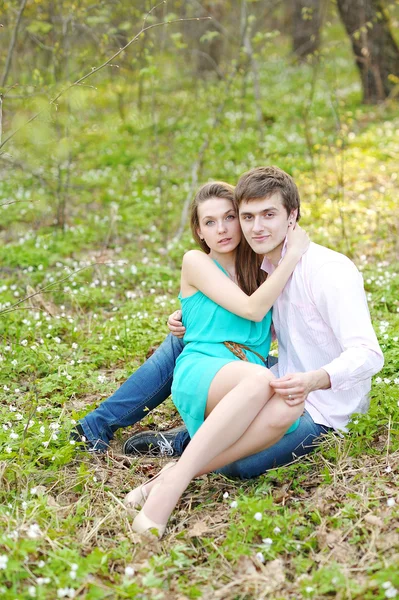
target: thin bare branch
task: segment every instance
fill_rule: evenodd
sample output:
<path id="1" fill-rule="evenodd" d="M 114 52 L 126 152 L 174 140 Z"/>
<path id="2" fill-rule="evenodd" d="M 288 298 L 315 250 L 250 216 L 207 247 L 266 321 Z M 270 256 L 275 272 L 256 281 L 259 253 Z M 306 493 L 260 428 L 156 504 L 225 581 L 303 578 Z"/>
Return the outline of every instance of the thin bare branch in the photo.
<path id="1" fill-rule="evenodd" d="M 237 62 L 230 76 L 226 81 L 225 90 L 222 100 L 216 110 L 212 124 L 208 131 L 207 135 L 200 148 L 196 159 L 192 165 L 191 172 L 191 180 L 189 190 L 183 205 L 179 227 L 173 239 L 174 244 L 180 239 L 184 231 L 188 217 L 189 209 L 195 189 L 198 185 L 199 176 L 202 169 L 206 152 L 210 144 L 212 137 L 218 126 L 223 115 L 224 109 L 229 96 L 229 90 L 238 71 L 241 65 Z"/>
<path id="2" fill-rule="evenodd" d="M 16 201 L 11 201 L 2 203 L 0 204 L 0 208 L 6 206 L 7 206 L 18 203 L 23 203 L 30 202 L 27 200 L 14 200 Z"/>
<path id="3" fill-rule="evenodd" d="M 0 310 L 0 316 L 16 310 L 19 305 L 36 296 L 45 292 L 49 291 L 49 289 L 54 287 L 80 272 L 86 269 L 94 267 L 95 265 L 104 264 L 108 263 L 102 263 L 96 262 L 91 264 L 71 272 L 67 275 L 59 280 L 52 282 L 41 288 L 35 292 L 23 298 L 17 302 L 3 310 Z"/>
<path id="4" fill-rule="evenodd" d="M 152 29 L 165 25 L 183 22 L 192 21 L 209 20 L 209 17 L 196 17 L 194 18 L 184 18 L 153 24 L 143 28 L 124 46 L 115 53 L 107 60 L 97 67 L 93 67 L 91 71 L 74 82 L 62 90 L 49 102 L 49 106 L 54 105 L 60 97 L 72 88 L 79 85 L 88 78 L 110 64 L 117 57 L 139 39 L 141 35 Z M 23 128 L 32 122 L 44 112 L 48 108 L 46 107 L 39 111 L 9 135 L 0 145 L 0 149 Z"/>
<path id="5" fill-rule="evenodd" d="M 26 6 L 27 0 L 21 0 L 21 2 L 17 16 L 16 22 L 12 33 L 6 61 L 5 68 L 0 85 L 2 87 L 4 87 L 11 67 L 12 58 L 16 42 L 18 30 L 19 28 L 23 12 Z"/>
<path id="6" fill-rule="evenodd" d="M 1 145 L 2 135 L 2 117 L 3 111 L 3 94 L 0 93 L 0 143 Z"/>

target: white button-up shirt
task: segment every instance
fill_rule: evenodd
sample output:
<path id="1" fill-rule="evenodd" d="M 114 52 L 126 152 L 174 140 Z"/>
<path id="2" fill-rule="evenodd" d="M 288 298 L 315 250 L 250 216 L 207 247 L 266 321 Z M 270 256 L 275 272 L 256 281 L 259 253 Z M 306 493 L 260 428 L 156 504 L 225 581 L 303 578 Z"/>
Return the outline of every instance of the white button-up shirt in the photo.
<path id="1" fill-rule="evenodd" d="M 384 358 L 371 323 L 361 274 L 346 256 L 311 242 L 309 249 L 303 256 L 281 294 L 273 306 L 273 321 L 278 341 L 279 353 L 278 365 L 273 368 L 275 376 L 281 377 L 289 373 L 312 371 L 322 368 L 330 375 L 331 389 L 311 392 L 304 405 L 315 422 L 337 429 L 345 429 L 351 415 L 356 412 L 363 413 L 367 411 L 369 404 L 368 394 L 371 387 L 371 377 L 383 367 Z M 275 268 L 266 257 L 261 268 L 270 274 Z"/>

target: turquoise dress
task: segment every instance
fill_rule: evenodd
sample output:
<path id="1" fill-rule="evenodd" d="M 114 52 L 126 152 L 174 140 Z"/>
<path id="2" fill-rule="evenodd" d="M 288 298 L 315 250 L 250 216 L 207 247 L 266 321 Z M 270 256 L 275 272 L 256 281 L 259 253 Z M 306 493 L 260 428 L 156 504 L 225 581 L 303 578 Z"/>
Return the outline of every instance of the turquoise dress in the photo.
<path id="1" fill-rule="evenodd" d="M 240 360 L 222 342 L 231 341 L 243 344 L 254 350 L 263 357 L 268 357 L 271 341 L 271 309 L 261 322 L 253 322 L 232 313 L 215 303 L 201 292 L 198 291 L 189 297 L 183 297 L 179 293 L 182 309 L 183 321 L 186 331 L 184 338 L 185 347 L 177 359 L 173 377 L 172 394 L 174 403 L 192 437 L 204 421 L 204 417 L 210 384 L 219 370 L 228 363 Z M 262 360 L 256 354 L 244 350 L 249 362 L 265 366 Z M 218 267 L 227 275 L 224 269 L 215 261 Z M 289 431 L 297 427 L 292 426 Z"/>

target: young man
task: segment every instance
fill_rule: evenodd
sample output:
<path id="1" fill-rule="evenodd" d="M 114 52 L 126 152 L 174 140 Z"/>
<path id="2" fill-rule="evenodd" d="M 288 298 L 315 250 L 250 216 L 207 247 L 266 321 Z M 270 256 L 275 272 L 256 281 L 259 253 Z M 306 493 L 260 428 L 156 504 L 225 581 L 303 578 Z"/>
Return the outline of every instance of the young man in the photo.
<path id="1" fill-rule="evenodd" d="M 383 367 L 383 356 L 372 327 L 360 273 L 348 258 L 327 248 L 312 243 L 273 307 L 273 321 L 279 345 L 279 361 L 272 369 L 277 378 L 272 384 L 288 404 L 294 405 L 305 400 L 305 411 L 296 430 L 265 450 L 230 464 L 220 470 L 225 474 L 242 478 L 254 477 L 273 467 L 289 463 L 295 458 L 312 451 L 315 441 L 330 430 L 344 430 L 352 414 L 367 411 L 371 377 Z M 277 167 L 259 167 L 244 174 L 238 182 L 235 193 L 243 233 L 252 249 L 265 257 L 261 268 L 270 273 L 275 269 L 285 252 L 285 238 L 292 214 L 300 218 L 300 201 L 297 187 L 290 176 Z M 183 347 L 182 340 L 169 335 L 156 353 L 110 398 L 80 422 L 80 431 L 91 446 L 104 450 L 116 429 L 135 423 L 169 396 L 175 360 Z M 181 429 L 163 434 L 143 433 L 128 439 L 123 448 L 127 454 L 141 453 L 156 448 L 163 454 L 181 454 L 189 440 L 187 432 Z M 184 329 L 172 319 L 171 329 L 180 334 Z"/>

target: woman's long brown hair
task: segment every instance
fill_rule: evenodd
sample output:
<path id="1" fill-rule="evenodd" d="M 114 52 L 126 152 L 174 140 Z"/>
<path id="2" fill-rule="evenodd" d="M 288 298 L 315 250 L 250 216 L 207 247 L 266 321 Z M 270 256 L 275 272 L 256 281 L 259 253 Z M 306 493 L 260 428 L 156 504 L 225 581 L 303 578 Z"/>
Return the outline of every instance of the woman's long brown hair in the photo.
<path id="1" fill-rule="evenodd" d="M 239 286 L 246 294 L 251 295 L 266 279 L 266 273 L 260 269 L 262 258 L 253 251 L 243 236 L 236 250 L 236 257 L 235 262 L 237 282 Z M 218 181 L 205 184 L 198 189 L 191 205 L 191 216 L 190 221 L 193 238 L 204 251 L 205 253 L 209 254 L 210 250 L 205 241 L 200 238 L 198 233 L 199 225 L 198 208 L 205 200 L 222 198 L 230 201 L 236 210 L 238 219 L 238 210 L 235 204 L 234 197 L 234 187 L 227 183 Z"/>

